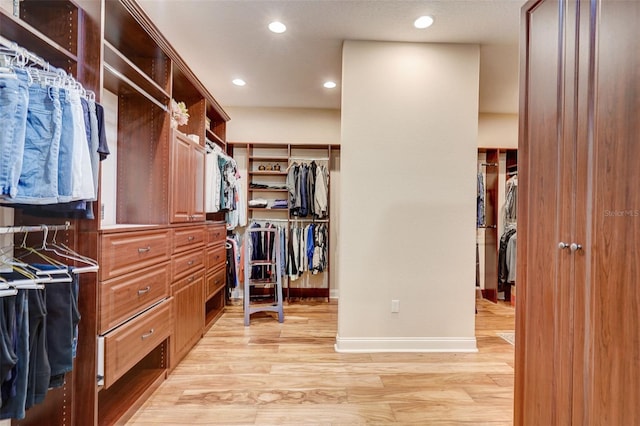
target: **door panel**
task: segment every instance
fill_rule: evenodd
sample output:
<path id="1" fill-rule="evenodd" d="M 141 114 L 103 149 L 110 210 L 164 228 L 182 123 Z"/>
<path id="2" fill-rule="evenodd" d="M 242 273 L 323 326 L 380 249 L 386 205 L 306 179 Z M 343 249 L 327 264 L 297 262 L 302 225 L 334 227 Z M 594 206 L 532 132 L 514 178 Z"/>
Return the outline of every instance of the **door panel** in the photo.
<path id="1" fill-rule="evenodd" d="M 595 96 L 593 139 L 593 174 L 591 181 L 593 209 L 588 212 L 592 217 L 593 227 L 588 230 L 586 250 L 581 254 L 591 266 L 586 272 L 588 280 L 584 290 L 587 298 L 588 320 L 585 329 L 587 345 L 586 363 L 587 379 L 585 383 L 587 397 L 585 409 L 589 413 L 587 425 L 625 425 L 640 424 L 640 291 L 640 265 L 638 261 L 640 250 L 640 144 L 638 140 L 640 136 L 640 52 L 640 26 L 640 2 L 601 1 L 598 5 L 594 92 Z"/>
<path id="2" fill-rule="evenodd" d="M 566 2 L 543 1 L 529 4 L 532 8 L 524 15 L 525 33 L 524 44 L 526 61 L 522 63 L 521 75 L 522 83 L 520 121 L 518 223 L 518 260 L 516 324 L 516 392 L 515 425 L 553 425 L 565 414 L 570 402 L 570 393 L 565 389 L 567 381 L 559 381 L 561 373 L 568 374 L 567 358 L 560 364 L 553 357 L 558 354 L 560 330 L 557 315 L 569 312 L 561 310 L 566 300 L 559 298 L 559 288 L 562 284 L 559 274 L 560 263 L 566 256 L 557 248 L 560 241 L 559 228 L 564 200 L 560 191 L 563 177 L 563 118 L 560 114 L 565 83 L 562 78 L 564 63 L 559 41 L 563 36 L 560 16 Z"/>

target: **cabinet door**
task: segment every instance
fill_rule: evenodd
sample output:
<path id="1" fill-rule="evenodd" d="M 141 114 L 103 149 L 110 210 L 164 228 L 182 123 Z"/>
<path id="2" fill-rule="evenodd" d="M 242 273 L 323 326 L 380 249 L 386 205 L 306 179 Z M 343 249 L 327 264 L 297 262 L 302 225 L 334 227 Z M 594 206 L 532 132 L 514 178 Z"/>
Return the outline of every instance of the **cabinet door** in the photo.
<path id="1" fill-rule="evenodd" d="M 171 180 L 170 184 L 171 188 L 171 222 L 186 222 L 190 221 L 193 202 L 193 171 L 191 168 L 192 142 L 185 136 L 175 131 L 172 143 L 171 168 Z"/>
<path id="2" fill-rule="evenodd" d="M 171 365 L 173 369 L 197 341 L 201 337 L 204 325 L 204 272 L 201 270 L 177 282 L 172 287 L 174 317 L 174 332 L 171 345 L 172 349 Z"/>
<path id="3" fill-rule="evenodd" d="M 577 425 L 640 425 L 640 289 L 640 168 L 638 164 L 640 157 L 640 122 L 638 115 L 640 104 L 640 51 L 637 44 L 640 39 L 640 3 L 636 1 L 594 1 L 592 10 L 597 36 L 591 46 L 592 70 L 590 77 L 593 92 L 590 99 L 592 104 L 584 126 L 590 129 L 580 141 L 584 146 L 584 162 L 590 162 L 591 175 L 587 176 L 586 208 L 582 213 L 585 218 L 585 225 L 578 228 L 581 232 L 576 242 L 584 247 L 576 253 L 576 276 L 580 275 L 577 303 L 584 305 L 584 323 L 577 324 L 577 330 L 584 330 L 583 378 L 575 384 L 586 393 L 580 402 L 578 412 L 586 415 Z"/>
<path id="4" fill-rule="evenodd" d="M 193 196 L 193 206 L 191 214 L 191 220 L 196 221 L 204 221 L 206 216 L 205 209 L 205 172 L 206 152 L 204 148 L 199 145 L 193 144 L 191 158 L 191 167 L 194 179 L 192 192 Z"/>
<path id="5" fill-rule="evenodd" d="M 573 188 L 573 176 L 571 132 L 575 131 L 575 124 L 572 120 L 574 108 L 571 83 L 575 75 L 575 65 L 572 61 L 573 49 L 562 50 L 570 42 L 564 38 L 572 27 L 568 1 L 542 1 L 528 3 L 523 22 L 526 42 L 524 47 L 521 74 L 523 80 L 521 93 L 518 200 L 518 256 L 516 312 L 515 425 L 565 425 L 571 422 L 572 345 L 570 260 L 569 249 L 559 249 L 559 242 L 570 243 L 572 237 L 569 233 L 574 208 L 570 195 Z"/>

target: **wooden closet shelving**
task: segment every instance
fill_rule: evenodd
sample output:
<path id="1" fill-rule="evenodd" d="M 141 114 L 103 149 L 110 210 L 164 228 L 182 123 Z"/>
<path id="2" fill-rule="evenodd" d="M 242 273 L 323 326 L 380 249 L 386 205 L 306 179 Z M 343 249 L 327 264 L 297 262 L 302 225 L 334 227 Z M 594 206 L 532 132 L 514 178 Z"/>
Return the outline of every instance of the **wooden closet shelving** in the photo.
<path id="1" fill-rule="evenodd" d="M 506 173 L 510 170 L 517 170 L 517 149 L 503 148 L 479 148 L 478 153 L 479 157 L 484 156 L 483 160 L 478 160 L 478 170 L 483 173 L 485 193 L 485 224 L 477 228 L 484 230 L 484 247 L 483 251 L 484 259 L 484 282 L 483 297 L 494 302 L 498 302 L 498 291 L 499 267 L 498 263 L 499 247 L 503 224 L 503 220 L 500 216 L 504 210 L 505 199 L 504 194 L 500 197 L 500 189 L 510 176 Z M 509 298 L 508 293 L 504 296 Z"/>
<path id="2" fill-rule="evenodd" d="M 288 190 L 279 188 L 251 188 L 250 183 L 285 187 L 289 166 L 295 162 L 312 162 L 315 158 L 330 169 L 332 153 L 339 149 L 338 145 L 308 144 L 281 144 L 261 143 L 229 142 L 230 151 L 239 162 L 239 167 L 246 169 L 247 183 L 247 200 L 254 198 L 264 198 L 269 202 L 269 207 L 248 207 L 248 218 L 265 222 L 271 220 L 278 224 L 285 224 L 287 229 L 287 236 L 292 225 L 297 224 L 306 224 L 315 222 L 329 224 L 328 217 L 319 221 L 311 217 L 297 217 L 290 214 L 289 208 L 270 208 L 271 203 L 277 199 L 289 199 Z M 329 300 L 331 288 L 330 281 L 330 271 L 328 268 L 324 273 L 312 276 L 306 272 L 299 281 L 293 282 L 287 277 L 283 276 L 284 283 L 283 288 L 286 299 L 302 297 L 323 298 Z M 258 170 L 261 166 L 272 167 L 276 164 L 280 165 L 281 171 L 267 170 Z M 317 277 L 322 276 L 322 281 Z M 304 284 L 299 283 L 304 280 Z"/>
<path id="3" fill-rule="evenodd" d="M 69 373 L 65 387 L 49 391 L 44 403 L 31 407 L 21 425 L 63 424 L 88 425 L 121 423 L 137 409 L 190 349 L 223 312 L 225 299 L 224 212 L 205 216 L 204 209 L 199 213 L 199 198 L 179 198 L 186 193 L 204 194 L 204 146 L 207 138 L 226 151 L 226 123 L 230 118 L 133 0 L 84 1 L 64 0 L 21 0 L 18 13 L 0 7 L 0 35 L 38 55 L 52 65 L 72 74 L 86 89 L 95 93 L 98 103 L 104 97 L 117 99 L 117 137 L 108 140 L 113 153 L 102 166 L 103 174 L 108 161 L 112 163 L 118 185 L 114 200 L 101 192 L 94 208 L 97 218 L 93 220 L 72 220 L 69 231 L 61 231 L 56 238 L 80 253 L 99 261 L 101 268 L 98 274 L 83 274 L 80 284 L 80 314 L 78 351 L 73 372 Z M 171 98 L 186 103 L 190 116 L 188 124 L 172 130 L 169 110 Z M 28 216 L 16 210 L 16 225 L 41 223 L 43 219 Z M 100 217 L 101 206 L 113 210 L 114 223 L 103 223 Z M 188 148 L 186 157 L 173 155 L 179 143 Z M 99 342 L 104 342 L 104 369 L 98 359 Z M 184 186 L 176 186 L 172 173 L 185 177 Z M 185 165 L 183 158 L 189 159 L 181 174 L 176 172 L 179 163 Z M 141 340 L 135 338 L 138 329 L 145 337 Z M 45 222 L 53 224 L 66 219 L 52 219 Z M 175 211 L 187 211 L 185 216 L 176 215 Z M 96 377 L 99 368 L 103 377 Z"/>

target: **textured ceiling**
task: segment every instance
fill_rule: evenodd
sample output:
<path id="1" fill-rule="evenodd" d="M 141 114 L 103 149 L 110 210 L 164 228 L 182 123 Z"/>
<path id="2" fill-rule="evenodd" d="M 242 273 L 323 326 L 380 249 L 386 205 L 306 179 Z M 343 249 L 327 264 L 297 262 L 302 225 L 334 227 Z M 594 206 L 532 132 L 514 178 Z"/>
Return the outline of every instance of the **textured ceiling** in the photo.
<path id="1" fill-rule="evenodd" d="M 223 107 L 279 107 L 340 108 L 341 49 L 344 39 L 358 40 L 451 43 L 472 43 L 481 45 L 480 112 L 516 113 L 518 106 L 518 49 L 520 10 L 524 0 L 448 0 L 443 1 L 325 0 L 137 0 L 149 16 Z M 412 25 L 414 19 L 422 15 L 433 15 L 435 24 L 427 30 L 416 30 Z M 279 20 L 287 24 L 287 32 L 273 35 L 266 26 L 273 20 Z M 336 81 L 339 87 L 332 90 L 324 89 L 321 84 L 328 79 Z M 247 86 L 239 87 L 230 84 L 236 76 L 246 80 Z"/>

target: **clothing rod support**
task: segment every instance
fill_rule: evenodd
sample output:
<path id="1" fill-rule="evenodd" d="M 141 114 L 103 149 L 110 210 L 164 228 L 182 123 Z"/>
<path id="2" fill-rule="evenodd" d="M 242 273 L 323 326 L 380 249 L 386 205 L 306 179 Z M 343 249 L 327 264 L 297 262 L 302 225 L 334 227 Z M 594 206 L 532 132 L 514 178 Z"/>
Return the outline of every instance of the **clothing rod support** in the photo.
<path id="1" fill-rule="evenodd" d="M 66 230 L 70 229 L 70 222 L 67 222 L 63 225 L 46 225 L 24 226 L 0 227 L 0 234 L 6 234 L 23 233 L 32 232 L 49 231 Z"/>

